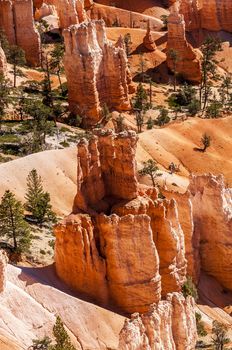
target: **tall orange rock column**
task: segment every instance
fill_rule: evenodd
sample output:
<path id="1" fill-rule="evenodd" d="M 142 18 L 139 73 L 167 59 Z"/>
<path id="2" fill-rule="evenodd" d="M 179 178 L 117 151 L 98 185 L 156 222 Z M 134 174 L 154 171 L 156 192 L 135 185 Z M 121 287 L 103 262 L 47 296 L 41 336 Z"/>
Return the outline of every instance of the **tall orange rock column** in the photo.
<path id="1" fill-rule="evenodd" d="M 119 111 L 130 110 L 131 107 L 129 99 L 129 83 L 131 82 L 125 50 L 121 43 L 115 46 L 107 40 L 104 21 L 100 20 L 96 21 L 84 22 L 79 25 L 74 25 L 69 28 L 64 30 L 65 45 L 66 49 L 64 63 L 67 79 L 69 94 L 69 101 L 70 109 L 73 113 L 78 114 L 83 118 L 83 125 L 92 126 L 96 124 L 102 119 L 103 115 L 102 109 L 104 105 Z"/>
<path id="2" fill-rule="evenodd" d="M 56 239 L 55 258 L 57 275 L 74 289 L 104 304 L 113 304 L 128 313 L 137 312 L 147 312 L 150 304 L 159 302 L 161 295 L 165 298 L 168 292 L 180 291 L 186 277 L 186 265 L 184 241 L 184 235 L 180 226 L 175 201 L 159 200 L 156 189 L 150 188 L 140 191 L 136 176 L 136 168 L 135 155 L 137 139 L 137 134 L 131 131 L 118 134 L 113 132 L 96 129 L 90 140 L 81 140 L 78 145 L 77 158 L 77 192 L 73 207 L 73 213 L 55 228 Z"/>
<path id="3" fill-rule="evenodd" d="M 199 82 L 201 78 L 200 55 L 197 51 L 193 49 L 191 45 L 187 42 L 185 32 L 185 24 L 184 17 L 179 11 L 179 2 L 176 2 L 171 8 L 171 12 L 168 18 L 168 31 L 167 54 L 167 63 L 169 68 L 173 71 L 174 69 L 174 65 L 176 65 L 176 73 L 183 75 L 185 79 L 194 82 Z M 175 51 L 177 55 L 177 59 L 175 63 L 173 59 L 172 60 L 171 50 Z"/>
<path id="4" fill-rule="evenodd" d="M 38 33 L 35 28 L 33 16 L 33 4 L 31 0 L 7 0 L 3 1 L 0 1 L 0 26 L 5 32 L 10 43 L 11 44 L 15 44 L 21 47 L 25 52 L 26 58 L 29 64 L 35 66 L 39 65 L 40 61 L 40 38 Z"/>

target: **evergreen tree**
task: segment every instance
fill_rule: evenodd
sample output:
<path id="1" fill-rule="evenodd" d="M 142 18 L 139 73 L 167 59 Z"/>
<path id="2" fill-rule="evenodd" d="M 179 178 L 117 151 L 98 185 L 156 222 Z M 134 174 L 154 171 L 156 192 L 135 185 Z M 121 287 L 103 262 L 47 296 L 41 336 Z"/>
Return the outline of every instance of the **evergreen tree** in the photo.
<path id="1" fill-rule="evenodd" d="M 208 106 L 206 110 L 206 116 L 209 118 L 218 118 L 220 115 L 222 108 L 222 103 L 220 102 L 216 99 L 216 95 L 214 95 L 214 97 Z"/>
<path id="2" fill-rule="evenodd" d="M 208 147 L 210 146 L 211 142 L 211 137 L 205 133 L 205 135 L 204 133 L 201 139 L 201 144 L 202 142 L 203 147 L 202 151 L 205 152 Z"/>
<path id="3" fill-rule="evenodd" d="M 27 178 L 27 192 L 25 197 L 26 201 L 25 205 L 25 209 L 29 211 L 39 224 L 41 224 L 45 221 L 51 221 L 55 219 L 55 215 L 52 210 L 50 202 L 50 196 L 48 192 L 44 192 L 42 184 L 42 180 L 35 169 L 32 169 Z"/>
<path id="4" fill-rule="evenodd" d="M 176 91 L 177 79 L 177 63 L 179 60 L 179 56 L 177 51 L 173 49 L 170 49 L 168 53 L 168 54 L 172 61 L 173 65 L 173 69 L 174 79 L 173 86 L 174 92 Z"/>
<path id="5" fill-rule="evenodd" d="M 132 42 L 130 33 L 127 33 L 126 35 L 125 33 L 124 40 L 126 51 L 127 56 L 128 58 L 130 54 L 131 46 Z"/>
<path id="6" fill-rule="evenodd" d="M 143 167 L 139 172 L 139 174 L 140 176 L 144 176 L 149 175 L 152 181 L 153 186 L 155 187 L 156 185 L 155 179 L 158 177 L 162 176 L 162 174 L 160 173 L 158 173 L 159 168 L 158 168 L 157 164 L 153 159 L 149 159 L 149 160 L 143 163 Z"/>
<path id="7" fill-rule="evenodd" d="M 61 77 L 61 73 L 62 73 L 64 69 L 62 64 L 62 60 L 64 55 L 64 50 L 65 50 L 63 42 L 58 44 L 57 43 L 51 53 L 51 57 L 50 64 L 51 71 L 56 73 L 58 78 L 60 87 L 62 94 L 64 94 L 64 91 L 62 86 Z"/>
<path id="8" fill-rule="evenodd" d="M 133 106 L 135 110 L 144 111 L 142 110 L 147 110 L 149 106 L 148 105 L 148 97 L 146 91 L 143 86 L 141 82 L 140 82 L 137 88 L 134 102 Z"/>
<path id="9" fill-rule="evenodd" d="M 8 62 L 12 64 L 13 65 L 13 69 L 14 81 L 13 86 L 16 87 L 16 81 L 18 75 L 19 77 L 22 73 L 20 69 L 17 67 L 22 66 L 26 63 L 25 54 L 25 53 L 23 49 L 16 45 L 11 45 L 9 48 L 7 58 Z"/>
<path id="10" fill-rule="evenodd" d="M 1 73 L 0 76 L 0 130 L 1 128 L 1 121 L 5 114 L 6 110 L 7 107 L 10 101 L 10 93 L 11 85 L 9 80 L 5 78 Z"/>
<path id="11" fill-rule="evenodd" d="M 212 331 L 213 335 L 212 340 L 212 345 L 214 346 L 215 350 L 221 350 L 225 349 L 225 345 L 229 343 L 230 343 L 230 339 L 227 336 L 228 328 L 226 325 L 222 324 L 215 320 L 214 322 L 213 320 L 213 326 Z"/>
<path id="12" fill-rule="evenodd" d="M 200 88 L 200 100 L 201 104 L 203 101 L 203 110 L 205 110 L 211 90 L 211 81 L 209 80 L 216 80 L 217 78 L 216 71 L 217 65 L 217 61 L 215 60 L 215 56 L 217 52 L 221 50 L 221 42 L 218 40 L 214 38 L 208 37 L 204 42 L 201 48 L 201 50 L 203 55 L 201 64 L 202 72 L 202 76 Z"/>
<path id="13" fill-rule="evenodd" d="M 33 350 L 49 350 L 50 348 L 51 342 L 52 342 L 50 338 L 46 337 L 45 337 L 41 340 L 33 340 L 33 345 L 28 349 Z"/>
<path id="14" fill-rule="evenodd" d="M 163 107 L 160 111 L 160 113 L 158 117 L 155 121 L 155 124 L 159 126 L 162 126 L 166 124 L 167 123 L 169 123 L 170 119 L 170 117 L 168 115 L 168 110 L 164 108 Z"/>
<path id="15" fill-rule="evenodd" d="M 55 338 L 56 344 L 53 346 L 51 346 L 51 350 L 75 350 L 75 348 L 72 344 L 69 336 L 67 332 L 64 327 L 63 323 L 60 317 L 58 316 L 56 320 L 56 322 L 53 328 L 53 333 Z"/>
<path id="16" fill-rule="evenodd" d="M 30 240 L 31 240 L 29 228 L 28 224 L 24 221 L 24 210 L 22 205 L 20 201 L 17 201 L 14 194 L 8 190 L 7 190 L 3 196 L 0 205 L 0 236 L 4 237 L 8 240 L 13 243 L 14 248 L 16 251 L 23 252 L 27 251 L 30 245 Z"/>

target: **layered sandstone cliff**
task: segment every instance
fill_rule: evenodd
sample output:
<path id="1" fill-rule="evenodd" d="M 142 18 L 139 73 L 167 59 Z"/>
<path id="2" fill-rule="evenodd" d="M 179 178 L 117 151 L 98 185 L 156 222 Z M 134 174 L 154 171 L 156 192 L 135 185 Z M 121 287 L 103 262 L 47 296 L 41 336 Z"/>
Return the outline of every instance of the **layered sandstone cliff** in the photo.
<path id="1" fill-rule="evenodd" d="M 38 33 L 35 28 L 33 16 L 33 5 L 31 0 L 7 0 L 3 1 L 0 1 L 0 26 L 5 32 L 10 44 L 20 46 L 25 52 L 26 58 L 29 64 L 35 66 L 39 64 L 40 60 L 40 38 Z"/>
<path id="2" fill-rule="evenodd" d="M 55 228 L 56 240 L 56 250 L 55 257 L 57 275 L 74 289 L 87 295 L 103 304 L 113 304 L 127 312 L 147 312 L 150 304 L 159 302 L 161 295 L 165 297 L 169 292 L 180 291 L 186 275 L 186 265 L 184 241 L 184 235 L 179 223 L 176 202 L 172 200 L 159 200 L 156 189 L 149 189 L 140 190 L 136 178 L 135 152 L 137 139 L 136 133 L 127 132 L 116 135 L 111 131 L 106 132 L 96 131 L 96 135 L 89 141 L 81 141 L 78 146 L 78 168 L 77 193 L 74 203 L 73 214 Z"/>
<path id="3" fill-rule="evenodd" d="M 194 349 L 197 338 L 194 305 L 193 299 L 189 296 L 186 300 L 180 293 L 174 293 L 167 296 L 167 300 L 163 300 L 156 304 L 152 305 L 147 313 L 140 315 L 136 313 L 132 315 L 130 320 L 126 320 L 123 328 L 120 333 L 119 350 L 161 350 L 190 350 Z"/>
<path id="4" fill-rule="evenodd" d="M 182 75 L 186 79 L 193 82 L 199 82 L 201 78 L 200 55 L 187 41 L 185 33 L 185 23 L 184 16 L 180 12 L 179 4 L 177 1 L 171 8 L 171 12 L 168 18 L 168 31 L 167 54 L 167 63 L 170 69 L 175 72 Z M 173 52 L 176 56 L 174 58 Z"/>
<path id="5" fill-rule="evenodd" d="M 64 65 L 66 73 L 69 93 L 69 103 L 71 112 L 78 114 L 82 117 L 84 126 L 91 126 L 97 124 L 104 116 L 103 110 L 104 106 L 120 111 L 131 110 L 129 95 L 131 83 L 131 78 L 126 55 L 122 40 L 119 40 L 115 46 L 107 40 L 104 21 L 100 20 L 98 21 L 84 22 L 79 25 L 75 25 L 64 30 L 65 46 L 66 48 L 64 60 Z"/>

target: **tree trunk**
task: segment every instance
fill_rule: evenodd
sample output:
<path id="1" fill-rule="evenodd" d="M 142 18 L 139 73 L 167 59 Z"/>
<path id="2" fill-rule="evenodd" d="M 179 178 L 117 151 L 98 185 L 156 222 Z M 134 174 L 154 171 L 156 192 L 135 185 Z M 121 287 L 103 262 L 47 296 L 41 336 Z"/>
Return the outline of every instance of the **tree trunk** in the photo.
<path id="1" fill-rule="evenodd" d="M 14 64 L 13 68 L 14 82 L 13 83 L 15 89 L 16 87 L 16 65 Z"/>

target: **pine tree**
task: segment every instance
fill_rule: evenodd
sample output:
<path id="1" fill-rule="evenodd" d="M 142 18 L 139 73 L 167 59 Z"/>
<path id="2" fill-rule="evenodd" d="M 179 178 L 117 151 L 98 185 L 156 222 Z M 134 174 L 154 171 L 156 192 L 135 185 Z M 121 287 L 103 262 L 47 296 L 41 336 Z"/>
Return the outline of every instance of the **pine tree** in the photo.
<path id="1" fill-rule="evenodd" d="M 50 202 L 50 196 L 48 192 L 44 192 L 42 182 L 41 176 L 38 175 L 36 169 L 32 169 L 27 178 L 27 192 L 25 197 L 26 201 L 25 205 L 25 209 L 29 211 L 39 224 L 41 224 L 45 221 L 52 221 L 55 219 L 55 215 L 52 210 Z"/>
<path id="2" fill-rule="evenodd" d="M 27 251 L 30 245 L 30 240 L 31 240 L 29 228 L 28 224 L 24 221 L 24 210 L 22 205 L 20 201 L 16 200 L 15 195 L 11 192 L 8 189 L 3 196 L 0 205 L 0 236 L 5 237 L 8 241 L 13 243 L 14 249 L 19 252 L 23 252 Z"/>
<path id="3" fill-rule="evenodd" d="M 62 321 L 60 317 L 58 316 L 56 320 L 56 322 L 53 328 L 53 332 L 56 342 L 56 344 L 50 348 L 52 349 L 50 350 L 76 350 L 74 346 L 71 343 L 70 337 L 65 329 Z"/>
<path id="4" fill-rule="evenodd" d="M 153 187 L 157 186 L 156 185 L 155 179 L 158 177 L 162 176 L 162 174 L 160 173 L 158 173 L 159 168 L 158 168 L 157 164 L 153 159 L 149 159 L 149 160 L 143 163 L 143 167 L 139 172 L 140 175 L 143 176 L 149 175 L 152 181 Z"/>
<path id="5" fill-rule="evenodd" d="M 22 72 L 21 71 L 21 70 L 17 67 L 22 66 L 26 63 L 25 54 L 24 50 L 18 46 L 17 45 L 13 45 L 9 47 L 9 51 L 7 57 L 8 62 L 12 64 L 13 66 L 13 71 L 14 81 L 13 86 L 16 87 L 16 82 L 17 76 L 20 76 Z"/>
<path id="6" fill-rule="evenodd" d="M 211 137 L 205 133 L 202 137 L 201 140 L 201 144 L 202 142 L 203 147 L 202 151 L 205 152 L 208 147 L 210 146 L 211 142 Z"/>

